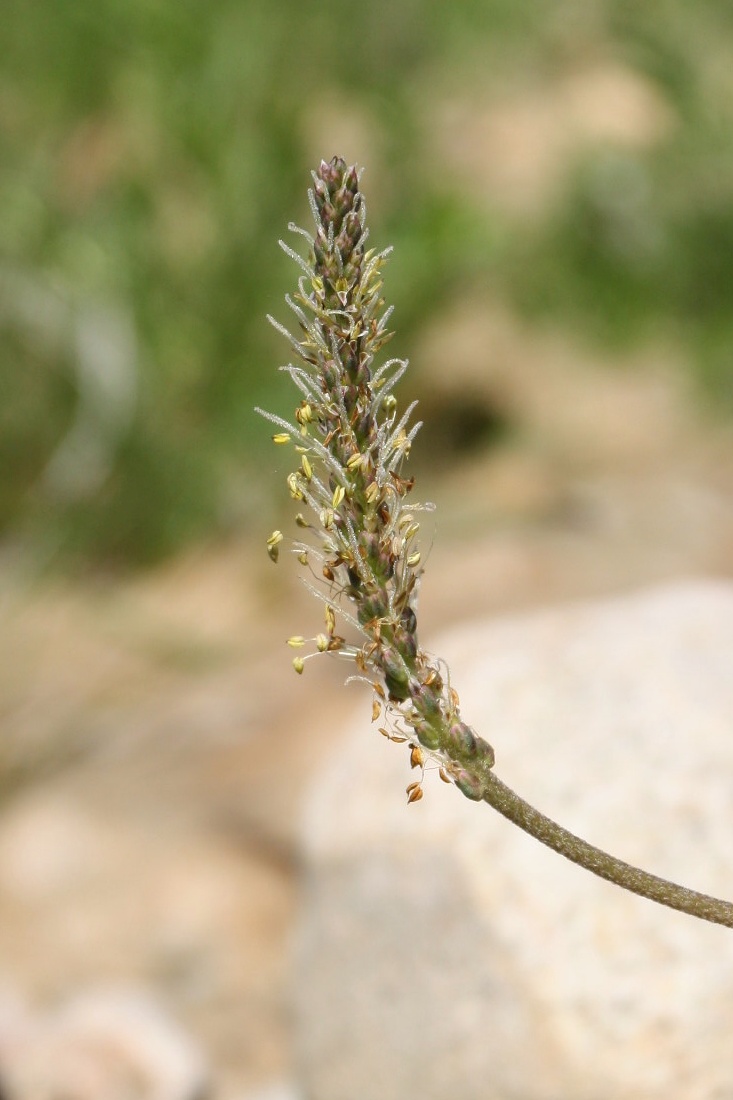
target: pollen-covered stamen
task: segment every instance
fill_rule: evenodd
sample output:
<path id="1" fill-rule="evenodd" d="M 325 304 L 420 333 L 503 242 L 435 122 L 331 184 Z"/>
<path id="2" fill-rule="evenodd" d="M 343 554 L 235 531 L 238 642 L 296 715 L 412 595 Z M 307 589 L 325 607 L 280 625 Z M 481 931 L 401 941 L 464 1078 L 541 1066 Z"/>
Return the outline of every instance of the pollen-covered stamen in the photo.
<path id="1" fill-rule="evenodd" d="M 299 501 L 300 500 L 304 500 L 304 494 L 297 473 L 290 473 L 287 478 L 287 485 L 292 499 Z"/>
<path id="2" fill-rule="evenodd" d="M 279 555 L 279 545 L 283 540 L 284 537 L 282 532 L 278 530 L 274 530 L 268 538 L 266 544 L 269 557 L 273 562 L 277 563 Z"/>

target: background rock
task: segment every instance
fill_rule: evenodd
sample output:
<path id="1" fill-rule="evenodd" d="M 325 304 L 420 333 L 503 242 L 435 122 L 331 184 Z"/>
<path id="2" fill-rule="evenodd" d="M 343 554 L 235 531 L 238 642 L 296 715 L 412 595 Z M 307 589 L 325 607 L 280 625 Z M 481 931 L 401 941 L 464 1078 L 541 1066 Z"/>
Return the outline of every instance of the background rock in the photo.
<path id="1" fill-rule="evenodd" d="M 482 806 L 471 804 L 428 775 L 425 800 L 407 809 L 402 794 L 409 771 L 405 752 L 370 733 L 365 698 L 348 739 L 312 789 L 305 822 L 307 888 L 298 944 L 296 1008 L 300 1062 L 306 1093 L 313 1100 L 389 1100 L 419 1095 L 424 1100 L 595 1098 L 599 1100 L 711 1100 L 733 1094 L 733 1051 L 729 1040 L 733 1005 L 733 934 L 627 894 L 572 866 Z M 449 662 L 466 717 L 497 749 L 497 773 L 531 802 L 574 831 L 628 861 L 701 890 L 733 897 L 733 585 L 702 581 L 465 628 L 434 647 Z"/>
<path id="2" fill-rule="evenodd" d="M 19 1004 L 4 1003 L 0 1015 L 0 1077 L 9 1097 L 21 1100 L 202 1100 L 207 1093 L 209 1074 L 197 1045 L 146 994 L 112 989 L 89 991 L 46 1015 L 32 1015 Z"/>

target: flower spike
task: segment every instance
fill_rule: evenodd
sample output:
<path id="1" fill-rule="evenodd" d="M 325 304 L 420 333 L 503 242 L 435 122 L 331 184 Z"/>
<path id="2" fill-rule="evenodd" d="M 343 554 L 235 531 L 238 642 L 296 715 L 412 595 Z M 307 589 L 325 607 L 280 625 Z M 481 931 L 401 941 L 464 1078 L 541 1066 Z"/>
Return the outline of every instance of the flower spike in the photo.
<path id="1" fill-rule="evenodd" d="M 713 922 L 733 927 L 733 904 L 692 891 L 627 864 L 590 845 L 534 809 L 493 773 L 494 751 L 460 716 L 459 701 L 444 664 L 421 649 L 417 631 L 417 597 L 422 571 L 414 511 L 428 510 L 429 505 L 404 506 L 414 482 L 401 472 L 420 424 L 409 426 L 414 404 L 399 418 L 393 390 L 407 369 L 407 362 L 394 358 L 378 366 L 374 360 L 393 334 L 386 328 L 392 311 L 381 298 L 381 272 L 390 250 L 367 251 L 366 209 L 356 168 L 337 156 L 317 167 L 309 197 L 316 232 L 289 227 L 310 246 L 306 259 L 282 241 L 281 246 L 300 268 L 297 293 L 285 299 L 301 330 L 299 339 L 273 318 L 268 318 L 303 364 L 284 366 L 303 397 L 294 413 L 295 424 L 266 412 L 261 413 L 279 428 L 272 441 L 285 446 L 295 437 L 296 468 L 286 478 L 291 497 L 311 509 L 311 520 L 298 513 L 297 525 L 310 531 L 313 545 L 294 544 L 296 559 L 310 569 L 310 555 L 322 562 L 323 592 L 304 577 L 304 582 L 325 606 L 326 633 L 315 635 L 315 651 L 292 659 L 293 670 L 302 675 L 306 660 L 326 651 L 354 661 L 359 674 L 349 678 L 366 680 L 373 688 L 372 720 L 385 719 L 379 730 L 389 741 L 407 745 L 413 769 L 435 763 L 441 780 L 455 785 L 469 800 L 485 801 L 539 841 L 594 873 L 642 896 Z M 336 633 L 336 614 L 360 636 L 352 643 Z M 266 541 L 269 555 L 276 562 L 283 534 L 275 530 Z M 422 778 L 406 786 L 408 804 L 423 798 Z M 307 639 L 294 634 L 287 644 L 299 649 Z"/>
<path id="2" fill-rule="evenodd" d="M 419 425 L 410 426 L 415 402 L 399 417 L 393 390 L 407 369 L 407 362 L 396 358 L 377 366 L 377 355 L 392 336 L 386 326 L 392 311 L 381 298 L 382 270 L 390 250 L 366 253 L 365 207 L 356 168 L 335 157 L 316 170 L 310 198 L 316 233 L 299 232 L 311 246 L 307 259 L 282 245 L 303 271 L 297 295 L 285 297 L 299 324 L 299 339 L 274 320 L 304 365 L 287 367 L 295 380 L 308 378 L 307 395 L 293 411 L 302 443 L 294 448 L 300 462 L 287 479 L 291 497 L 310 506 L 312 516 L 307 520 L 299 513 L 298 526 L 309 526 L 319 550 L 325 550 L 322 571 L 328 586 L 327 636 L 318 636 L 317 651 L 335 651 L 327 639 L 335 637 L 335 609 L 339 603 L 358 623 L 362 637 L 359 645 L 337 647 L 341 656 L 352 653 L 364 674 L 386 697 L 387 719 L 395 729 L 411 729 L 409 738 L 400 733 L 399 742 L 422 746 L 411 749 L 412 759 L 427 755 L 450 777 L 465 766 L 450 732 L 462 724 L 455 695 L 444 686 L 436 661 L 418 645 L 416 608 L 422 558 L 415 541 L 418 526 L 404 506 L 413 482 L 400 474 Z M 473 734 L 477 748 L 473 764 L 480 783 L 487 776 L 495 757 L 489 744 Z M 289 442 L 287 431 L 277 434 L 277 442 Z M 289 422 L 271 417 L 285 429 Z M 279 540 L 267 548 L 277 552 Z M 300 635 L 289 642 L 300 645 Z"/>

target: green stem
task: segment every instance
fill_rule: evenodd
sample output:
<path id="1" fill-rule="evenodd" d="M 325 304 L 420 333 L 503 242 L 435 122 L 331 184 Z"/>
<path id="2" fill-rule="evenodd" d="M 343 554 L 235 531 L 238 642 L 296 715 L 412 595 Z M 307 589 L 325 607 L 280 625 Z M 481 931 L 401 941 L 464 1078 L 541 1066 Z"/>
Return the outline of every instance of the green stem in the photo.
<path id="1" fill-rule="evenodd" d="M 612 856 L 576 836 L 538 811 L 508 787 L 492 771 L 489 775 L 483 798 L 496 810 L 524 831 L 563 856 L 591 872 L 632 892 L 664 905 L 704 920 L 733 928 L 733 903 L 694 891 L 644 871 Z"/>

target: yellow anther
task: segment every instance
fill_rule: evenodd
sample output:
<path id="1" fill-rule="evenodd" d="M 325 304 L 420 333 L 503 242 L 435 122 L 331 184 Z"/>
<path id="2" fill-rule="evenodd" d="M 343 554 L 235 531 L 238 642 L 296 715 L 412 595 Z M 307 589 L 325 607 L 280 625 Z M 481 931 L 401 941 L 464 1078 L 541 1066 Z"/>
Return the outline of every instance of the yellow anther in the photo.
<path id="1" fill-rule="evenodd" d="M 380 491 L 379 486 L 376 481 L 370 483 L 365 492 L 365 497 L 368 503 L 373 504 L 379 496 Z"/>
<path id="2" fill-rule="evenodd" d="M 300 675 L 303 671 L 304 667 L 304 659 L 300 657 L 295 657 L 292 662 L 294 670 Z"/>
<path id="3" fill-rule="evenodd" d="M 317 635 L 315 640 L 317 648 L 319 652 L 324 652 L 328 649 L 329 645 L 329 639 L 326 635 L 322 633 Z"/>
<path id="4" fill-rule="evenodd" d="M 344 499 L 345 495 L 345 490 L 342 485 L 338 485 L 333 493 L 332 502 L 333 508 L 336 509 L 341 504 Z"/>
<path id="5" fill-rule="evenodd" d="M 279 544 L 283 539 L 282 531 L 274 530 L 267 540 L 267 547 L 269 556 L 273 562 L 277 562 L 279 554 Z"/>
<path id="6" fill-rule="evenodd" d="M 295 518 L 296 525 L 301 528 L 309 528 L 312 526 L 301 513 L 298 513 Z"/>
<path id="7" fill-rule="evenodd" d="M 418 565 L 421 559 L 421 553 L 418 551 L 409 556 L 407 559 L 407 564 L 411 569 Z"/>
<path id="8" fill-rule="evenodd" d="M 295 500 L 303 500 L 304 496 L 298 481 L 298 475 L 295 473 L 290 473 L 287 478 L 287 483 L 291 497 Z"/>
<path id="9" fill-rule="evenodd" d="M 355 452 L 346 460 L 346 467 L 350 470 L 354 470 L 361 465 L 364 457 L 360 452 Z"/>
<path id="10" fill-rule="evenodd" d="M 293 648 L 298 648 L 302 647 L 305 643 L 305 638 L 301 636 L 293 636 L 287 639 L 287 645 Z"/>
<path id="11" fill-rule="evenodd" d="M 307 481 L 310 481 L 313 473 L 311 465 L 308 459 L 306 454 L 303 454 L 301 460 L 301 465 L 303 473 Z"/>
<path id="12" fill-rule="evenodd" d="M 327 630 L 329 635 L 333 634 L 335 627 L 335 615 L 334 608 L 329 604 L 325 604 L 325 621 Z"/>
<path id="13" fill-rule="evenodd" d="M 301 565 L 308 565 L 308 556 L 307 551 L 303 551 L 297 555 L 297 559 Z"/>
<path id="14" fill-rule="evenodd" d="M 272 441 L 276 444 L 285 444 L 289 442 L 291 438 L 290 434 L 285 432 L 281 432 L 272 435 Z"/>
<path id="15" fill-rule="evenodd" d="M 327 530 L 333 527 L 334 521 L 334 513 L 332 509 L 326 508 L 321 510 L 319 517 L 322 526 Z"/>

